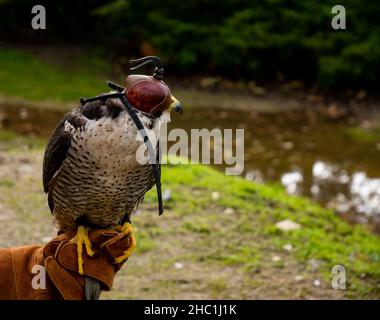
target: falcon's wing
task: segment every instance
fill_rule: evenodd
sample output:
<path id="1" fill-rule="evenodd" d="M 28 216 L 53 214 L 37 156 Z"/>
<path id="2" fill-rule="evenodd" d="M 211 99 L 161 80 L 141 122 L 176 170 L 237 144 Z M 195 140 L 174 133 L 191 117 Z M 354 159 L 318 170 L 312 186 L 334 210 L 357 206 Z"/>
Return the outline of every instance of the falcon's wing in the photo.
<path id="1" fill-rule="evenodd" d="M 58 171 L 66 157 L 67 152 L 71 144 L 71 133 L 66 131 L 64 126 L 67 119 L 66 115 L 60 122 L 50 137 L 45 151 L 43 163 L 43 183 L 44 191 L 48 193 L 50 184 L 53 177 L 57 171 Z M 48 197 L 48 203 L 51 211 L 53 213 L 54 205 L 49 196 Z"/>
<path id="2" fill-rule="evenodd" d="M 105 105 L 104 107 L 104 102 L 93 102 L 77 108 L 66 114 L 55 129 L 50 137 L 45 151 L 43 163 L 43 181 L 44 191 L 48 194 L 49 187 L 56 172 L 60 169 L 70 147 L 72 137 L 70 132 L 64 129 L 66 121 L 72 125 L 73 127 L 77 129 L 84 126 L 89 119 L 99 119 L 104 113 Z M 50 209 L 53 211 L 53 203 L 48 199 Z"/>

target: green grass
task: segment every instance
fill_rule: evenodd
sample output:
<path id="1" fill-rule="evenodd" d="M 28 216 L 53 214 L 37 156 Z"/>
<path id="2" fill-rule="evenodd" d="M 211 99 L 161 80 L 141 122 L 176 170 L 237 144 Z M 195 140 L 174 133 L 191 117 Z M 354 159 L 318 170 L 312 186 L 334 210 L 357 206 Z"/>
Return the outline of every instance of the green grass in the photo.
<path id="1" fill-rule="evenodd" d="M 351 226 L 336 215 L 333 211 L 325 209 L 305 198 L 290 196 L 277 187 L 252 183 L 237 177 L 229 177 L 208 167 L 199 165 L 173 166 L 169 165 L 163 169 L 163 186 L 177 191 L 172 204 L 177 214 L 185 220 L 182 227 L 186 230 L 200 234 L 223 237 L 224 228 L 217 228 L 212 220 L 218 220 L 218 216 L 223 215 L 223 210 L 217 208 L 232 207 L 237 211 L 239 215 L 228 228 L 231 236 L 238 235 L 239 239 L 252 237 L 260 239 L 271 247 L 281 249 L 285 243 L 291 243 L 295 249 L 294 254 L 300 263 L 305 263 L 310 259 L 320 260 L 323 265 L 323 272 L 327 280 L 331 275 L 331 267 L 339 264 L 345 266 L 350 275 L 349 282 L 351 287 L 366 293 L 372 290 L 380 293 L 380 239 L 360 225 Z M 260 258 L 260 246 L 253 243 L 240 243 L 238 249 L 231 254 L 209 256 L 208 258 L 227 264 L 242 265 L 257 265 Z M 302 225 L 302 229 L 284 234 L 273 225 L 284 219 L 289 219 Z M 186 217 L 190 212 L 206 210 L 210 216 L 200 216 L 190 222 L 186 222 Z M 220 192 L 220 200 L 212 201 L 210 189 Z M 370 278 L 372 284 L 363 283 L 362 277 Z M 216 207 L 210 214 L 207 208 L 211 203 Z M 155 192 L 150 192 L 150 198 L 154 198 Z M 191 190 L 198 190 L 196 195 Z"/>
<path id="2" fill-rule="evenodd" d="M 100 55 L 94 53 L 75 56 L 69 61 L 61 61 L 61 63 L 50 63 L 29 53 L 16 50 L 0 49 L 0 95 L 7 97 L 19 97 L 30 100 L 37 101 L 42 101 L 49 100 L 59 102 L 76 101 L 83 96 L 92 96 L 108 90 L 104 81 L 106 73 L 110 71 L 110 67 Z"/>

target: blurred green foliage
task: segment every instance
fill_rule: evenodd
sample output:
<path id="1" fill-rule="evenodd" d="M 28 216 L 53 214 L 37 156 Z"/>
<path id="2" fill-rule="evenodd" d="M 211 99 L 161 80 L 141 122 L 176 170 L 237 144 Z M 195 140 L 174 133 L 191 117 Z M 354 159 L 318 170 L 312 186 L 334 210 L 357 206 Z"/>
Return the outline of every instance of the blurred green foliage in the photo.
<path id="1" fill-rule="evenodd" d="M 0 94 L 5 96 L 21 97 L 25 99 L 39 101 L 48 99 L 61 102 L 68 101 L 78 101 L 78 97 L 95 95 L 98 92 L 103 92 L 107 90 L 103 77 L 106 72 L 106 68 L 110 66 L 106 63 L 92 51 L 90 58 L 85 62 L 82 61 L 82 57 L 75 59 L 73 58 L 63 66 L 58 66 L 48 62 L 40 58 L 36 58 L 31 54 L 14 50 L 3 50 L 0 50 Z"/>
<path id="2" fill-rule="evenodd" d="M 104 45 L 111 51 L 136 56 L 149 52 L 162 56 L 166 62 L 180 74 L 216 74 L 232 78 L 242 78 L 265 82 L 293 80 L 301 80 L 308 84 L 330 89 L 364 88 L 376 90 L 380 68 L 380 23 L 380 2 L 376 0 L 347 0 L 338 2 L 346 8 L 346 30 L 333 30 L 331 26 L 332 8 L 337 1 L 293 0 L 269 0 L 263 1 L 241 0 L 225 0 L 221 1 L 201 0 L 178 1 L 172 0 L 105 0 L 75 1 L 51 0 L 38 2 L 46 6 L 47 16 L 47 30 L 34 32 L 30 26 L 30 10 L 36 1 L 28 0 L 0 0 L 0 10 L 4 13 L 0 22 L 0 36 L 7 41 L 23 40 L 56 43 L 92 43 Z"/>

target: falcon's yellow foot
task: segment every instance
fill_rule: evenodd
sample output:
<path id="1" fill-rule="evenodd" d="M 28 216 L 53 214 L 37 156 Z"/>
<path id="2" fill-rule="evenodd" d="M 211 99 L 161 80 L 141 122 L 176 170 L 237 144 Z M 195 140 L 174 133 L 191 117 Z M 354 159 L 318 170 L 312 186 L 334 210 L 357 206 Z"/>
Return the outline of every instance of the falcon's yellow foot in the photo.
<path id="1" fill-rule="evenodd" d="M 136 239 L 133 232 L 133 229 L 130 223 L 126 222 L 123 226 L 122 225 L 120 231 L 128 235 L 129 235 L 130 241 L 130 247 L 125 251 L 124 251 L 123 255 L 118 257 L 115 259 L 117 263 L 120 263 L 127 259 L 131 255 L 134 250 L 136 246 Z"/>
<path id="2" fill-rule="evenodd" d="M 88 255 L 92 257 L 95 253 L 92 249 L 91 243 L 88 237 L 88 229 L 83 226 L 79 226 L 76 233 L 75 237 L 70 240 L 70 242 L 75 243 L 76 243 L 77 247 L 78 263 L 78 270 L 79 274 L 83 275 L 84 271 L 83 270 L 83 255 L 82 257 L 83 249 L 83 245 L 85 245 L 85 247 L 87 254 Z"/>

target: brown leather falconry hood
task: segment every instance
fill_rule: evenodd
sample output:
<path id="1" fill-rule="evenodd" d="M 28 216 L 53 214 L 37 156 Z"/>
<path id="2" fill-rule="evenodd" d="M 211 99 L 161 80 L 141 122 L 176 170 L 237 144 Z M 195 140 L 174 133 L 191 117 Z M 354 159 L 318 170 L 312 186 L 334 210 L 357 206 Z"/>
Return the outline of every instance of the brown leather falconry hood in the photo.
<path id="1" fill-rule="evenodd" d="M 129 101 L 133 107 L 139 110 L 150 114 L 156 117 L 161 115 L 162 112 L 172 107 L 175 107 L 171 110 L 178 112 L 182 112 L 182 107 L 178 101 L 178 100 L 173 97 L 169 88 L 165 82 L 162 79 L 164 71 L 161 60 L 160 58 L 154 56 L 150 56 L 139 59 L 130 61 L 133 63 L 140 63 L 129 70 L 135 70 L 152 61 L 156 65 L 152 76 L 142 75 L 130 75 L 126 78 L 125 85 L 125 93 Z"/>
<path id="2" fill-rule="evenodd" d="M 84 104 L 87 102 L 99 100 L 105 100 L 108 98 L 120 97 L 121 94 L 126 97 L 129 103 L 133 108 L 143 112 L 148 113 L 154 117 L 159 117 L 163 111 L 169 110 L 172 111 L 182 113 L 183 108 L 180 102 L 172 95 L 170 90 L 166 83 L 162 80 L 164 72 L 161 59 L 155 56 L 149 56 L 134 60 L 129 61 L 134 64 L 139 63 L 129 70 L 135 70 L 149 63 L 155 63 L 155 68 L 152 76 L 136 74 L 127 76 L 125 83 L 125 88 L 108 80 L 108 86 L 118 92 L 101 95 L 91 98 L 82 98 L 80 103 Z"/>

